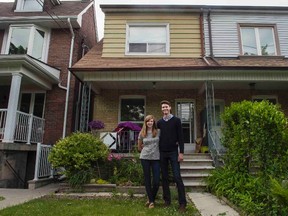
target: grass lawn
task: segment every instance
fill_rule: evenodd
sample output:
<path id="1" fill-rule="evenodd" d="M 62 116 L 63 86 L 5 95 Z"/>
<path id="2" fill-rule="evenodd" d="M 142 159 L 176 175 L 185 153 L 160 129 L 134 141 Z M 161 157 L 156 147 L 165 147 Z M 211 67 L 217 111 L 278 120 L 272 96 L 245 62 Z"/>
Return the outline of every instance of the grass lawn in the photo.
<path id="1" fill-rule="evenodd" d="M 119 196 L 114 196 L 110 198 L 74 198 L 60 197 L 53 195 L 33 200 L 23 204 L 6 208 L 0 211 L 0 216 L 41 216 L 39 215 L 48 216 L 84 216 L 106 215 L 109 216 L 140 216 L 144 215 L 163 216 L 183 215 L 196 216 L 200 215 L 190 202 L 187 206 L 187 211 L 183 214 L 178 213 L 178 205 L 177 200 L 173 200 L 171 207 L 164 207 L 162 199 L 158 199 L 155 204 L 155 209 L 149 209 L 145 206 L 146 198 L 127 197 Z"/>

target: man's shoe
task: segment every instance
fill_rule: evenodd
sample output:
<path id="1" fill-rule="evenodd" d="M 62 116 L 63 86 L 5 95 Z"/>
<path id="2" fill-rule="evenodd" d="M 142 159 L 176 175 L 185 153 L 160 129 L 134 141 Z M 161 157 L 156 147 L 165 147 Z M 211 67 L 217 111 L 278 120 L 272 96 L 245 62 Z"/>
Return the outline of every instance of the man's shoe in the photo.
<path id="1" fill-rule="evenodd" d="M 186 205 L 182 204 L 181 203 L 178 210 L 180 213 L 184 213 L 186 210 Z"/>

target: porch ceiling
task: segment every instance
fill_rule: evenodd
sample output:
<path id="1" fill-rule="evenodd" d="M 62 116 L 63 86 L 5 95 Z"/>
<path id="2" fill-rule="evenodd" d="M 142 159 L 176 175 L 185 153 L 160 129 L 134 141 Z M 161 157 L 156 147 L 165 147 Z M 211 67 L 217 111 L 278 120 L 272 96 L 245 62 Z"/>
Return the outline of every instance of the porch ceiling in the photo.
<path id="1" fill-rule="evenodd" d="M 12 73 L 19 73 L 23 76 L 21 81 L 22 85 L 33 86 L 37 86 L 43 89 L 47 90 L 52 89 L 52 85 L 59 83 L 60 71 L 59 69 L 50 66 L 27 55 L 0 55 L 0 85 L 11 85 Z"/>

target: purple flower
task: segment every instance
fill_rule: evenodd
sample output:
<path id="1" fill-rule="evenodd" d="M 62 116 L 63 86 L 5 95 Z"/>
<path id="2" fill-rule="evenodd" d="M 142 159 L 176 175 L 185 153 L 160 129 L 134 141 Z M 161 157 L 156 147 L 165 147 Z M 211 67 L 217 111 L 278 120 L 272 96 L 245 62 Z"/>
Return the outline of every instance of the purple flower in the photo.
<path id="1" fill-rule="evenodd" d="M 99 120 L 94 120 L 90 122 L 89 121 L 88 125 L 90 128 L 91 129 L 103 129 L 105 126 L 103 122 Z"/>

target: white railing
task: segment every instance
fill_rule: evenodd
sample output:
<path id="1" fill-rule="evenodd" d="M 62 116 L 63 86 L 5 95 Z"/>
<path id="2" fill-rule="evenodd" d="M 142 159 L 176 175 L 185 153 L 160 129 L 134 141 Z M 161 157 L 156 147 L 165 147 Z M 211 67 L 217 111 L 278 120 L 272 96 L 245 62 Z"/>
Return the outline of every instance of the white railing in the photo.
<path id="1" fill-rule="evenodd" d="M 48 158 L 49 154 L 52 149 L 52 146 L 50 145 L 44 145 L 40 143 L 37 143 L 37 147 L 36 160 L 35 166 L 34 179 L 32 180 L 37 180 L 40 178 L 50 177 L 51 179 L 53 176 L 53 170 L 51 165 L 48 160 Z"/>
<path id="2" fill-rule="evenodd" d="M 0 109 L 0 140 L 3 140 L 4 136 L 5 127 L 7 114 L 7 109 Z"/>
<path id="3" fill-rule="evenodd" d="M 19 111 L 17 111 L 16 126 L 15 128 L 14 141 L 22 142 L 26 142 L 27 144 L 34 143 L 39 143 L 43 142 L 43 138 L 45 121 L 44 119 L 31 115 L 33 114 L 29 114 Z"/>
<path id="4" fill-rule="evenodd" d="M 137 131 L 120 131 L 116 132 L 102 132 L 100 133 L 100 137 L 105 144 L 112 150 L 116 152 L 123 153 L 131 153 L 137 144 L 139 132 Z"/>

